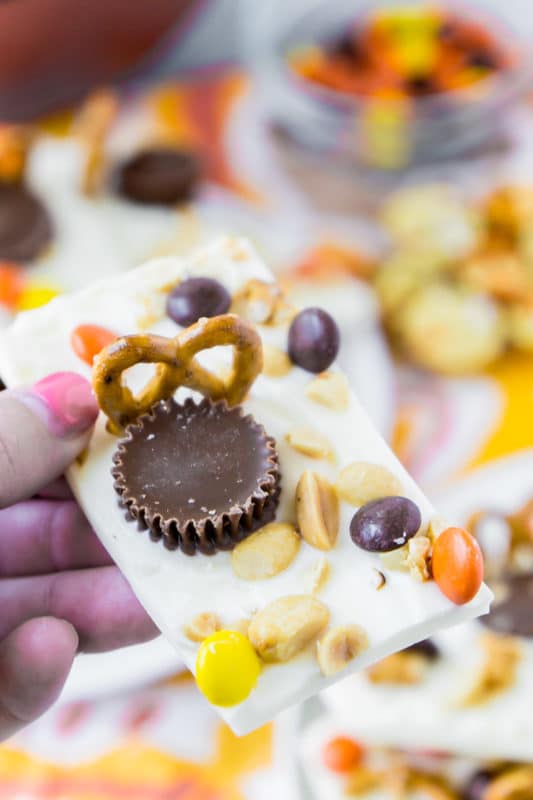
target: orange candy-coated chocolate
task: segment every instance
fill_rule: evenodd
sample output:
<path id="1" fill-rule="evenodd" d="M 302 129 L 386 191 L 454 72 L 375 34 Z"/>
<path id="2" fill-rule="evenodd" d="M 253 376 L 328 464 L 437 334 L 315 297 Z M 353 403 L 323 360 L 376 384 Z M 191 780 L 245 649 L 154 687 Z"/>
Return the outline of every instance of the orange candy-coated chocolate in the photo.
<path id="1" fill-rule="evenodd" d="M 478 543 L 472 535 L 462 528 L 452 527 L 445 530 L 436 540 L 433 547 L 432 564 L 433 576 L 442 593 L 457 605 L 465 604 L 475 597 L 483 581 L 484 566 L 482 553 Z"/>
<path id="2" fill-rule="evenodd" d="M 71 335 L 71 345 L 77 356 L 91 366 L 96 355 L 97 355 L 117 338 L 117 334 L 105 328 L 96 325 L 88 324 L 83 324 L 74 329 Z"/>
<path id="3" fill-rule="evenodd" d="M 0 262 L 0 303 L 13 310 L 16 307 L 25 283 L 24 275 L 19 266 L 6 262 Z"/>
<path id="4" fill-rule="evenodd" d="M 513 66 L 517 59 L 505 41 L 485 24 L 472 21 L 468 15 L 450 12 L 443 3 L 441 8 L 432 3 L 415 6 L 405 5 L 385 7 L 372 13 L 348 29 L 337 39 L 296 48 L 288 57 L 293 70 L 304 79 L 332 90 L 356 97 L 391 97 L 407 101 L 423 96 L 453 91 L 475 85 L 490 75 Z"/>
<path id="5" fill-rule="evenodd" d="M 352 739 L 344 736 L 340 736 L 332 739 L 327 742 L 323 749 L 322 754 L 323 761 L 326 767 L 333 772 L 342 773 L 348 772 L 359 765 L 364 755 L 364 749 L 359 743 Z"/>

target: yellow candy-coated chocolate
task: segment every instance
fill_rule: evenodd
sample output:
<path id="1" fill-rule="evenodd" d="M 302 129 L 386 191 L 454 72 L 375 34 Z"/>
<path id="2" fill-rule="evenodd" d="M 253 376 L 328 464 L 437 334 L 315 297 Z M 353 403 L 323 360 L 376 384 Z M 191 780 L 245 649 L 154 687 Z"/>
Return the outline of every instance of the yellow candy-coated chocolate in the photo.
<path id="1" fill-rule="evenodd" d="M 17 310 L 22 311 L 31 310 L 43 306 L 62 292 L 55 287 L 44 284 L 35 284 L 29 283 L 22 291 L 18 299 L 17 306 Z"/>
<path id="2" fill-rule="evenodd" d="M 388 8 L 379 9 L 373 16 L 372 24 L 375 29 L 396 36 L 402 36 L 435 35 L 436 31 L 441 20 L 441 15 L 437 9 L 417 4 L 406 3 Z"/>
<path id="3" fill-rule="evenodd" d="M 401 103 L 377 98 L 368 102 L 360 124 L 364 149 L 364 154 L 367 161 L 374 166 L 378 166 L 383 169 L 398 169 L 405 166 L 410 156 L 410 143 L 405 109 Z"/>
<path id="4" fill-rule="evenodd" d="M 437 57 L 438 43 L 436 33 L 441 20 L 439 14 L 434 8 L 407 4 L 388 9 L 384 9 L 377 13 L 374 22 L 375 28 L 387 36 L 391 50 L 398 67 L 406 77 L 427 75 L 433 68 Z"/>
<path id="5" fill-rule="evenodd" d="M 196 679 L 198 687 L 210 703 L 219 706 L 228 707 L 236 705 L 244 701 L 255 687 L 261 670 L 259 658 L 248 639 L 240 632 L 229 630 L 221 630 L 206 638 L 202 643 L 198 652 L 196 664 Z"/>
<path id="6" fill-rule="evenodd" d="M 394 54 L 399 67 L 406 76 L 426 76 L 434 67 L 437 56 L 437 49 L 436 42 L 433 38 L 422 35 L 417 36 L 413 35 L 405 40 L 398 40 L 393 47 Z"/>

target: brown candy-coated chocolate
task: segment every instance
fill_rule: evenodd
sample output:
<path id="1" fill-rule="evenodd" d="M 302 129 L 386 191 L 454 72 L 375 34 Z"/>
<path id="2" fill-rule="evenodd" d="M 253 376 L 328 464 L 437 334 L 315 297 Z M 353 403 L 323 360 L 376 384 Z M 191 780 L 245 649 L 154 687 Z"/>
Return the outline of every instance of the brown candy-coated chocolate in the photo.
<path id="1" fill-rule="evenodd" d="M 170 549 L 180 548 L 186 554 L 193 555 L 198 551 L 208 555 L 220 550 L 228 550 L 255 530 L 273 519 L 279 497 L 279 469 L 274 440 L 250 416 L 246 416 L 240 407 L 229 408 L 225 401 L 214 403 L 207 398 L 197 404 L 190 398 L 181 405 L 172 399 L 155 404 L 149 413 L 143 415 L 127 427 L 123 438 L 119 441 L 112 472 L 121 504 L 127 508 L 131 516 L 145 524 L 155 539 L 162 538 Z"/>

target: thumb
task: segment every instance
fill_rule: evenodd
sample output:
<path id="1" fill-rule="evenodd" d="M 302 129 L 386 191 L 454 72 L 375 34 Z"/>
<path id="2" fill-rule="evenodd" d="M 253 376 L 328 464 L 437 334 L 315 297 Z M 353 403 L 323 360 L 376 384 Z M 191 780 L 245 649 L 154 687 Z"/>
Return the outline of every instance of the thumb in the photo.
<path id="1" fill-rule="evenodd" d="M 46 377 L 31 387 L 0 392 L 0 507 L 4 507 L 31 496 L 62 474 L 88 443 L 93 425 L 98 415 L 98 407 L 89 382 L 77 373 L 61 372 Z"/>
<path id="2" fill-rule="evenodd" d="M 72 625 L 62 620 L 51 618 L 35 618 L 24 623 L 12 632 L 0 644 L 0 740 L 7 738 L 21 728 L 41 715 L 57 698 L 69 673 L 78 645 L 78 637 Z"/>

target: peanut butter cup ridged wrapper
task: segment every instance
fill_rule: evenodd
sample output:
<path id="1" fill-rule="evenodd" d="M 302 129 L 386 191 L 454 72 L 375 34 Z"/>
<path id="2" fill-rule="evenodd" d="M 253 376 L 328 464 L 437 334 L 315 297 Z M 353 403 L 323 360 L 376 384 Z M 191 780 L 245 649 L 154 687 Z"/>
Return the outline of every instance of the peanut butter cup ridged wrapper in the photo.
<path id="1" fill-rule="evenodd" d="M 148 529 L 153 540 L 162 539 L 167 548 L 180 550 L 189 556 L 199 552 L 210 556 L 220 550 L 230 550 L 255 530 L 274 519 L 280 492 L 280 475 L 275 440 L 239 406 L 230 408 L 225 401 L 214 402 L 207 398 L 198 403 L 189 398 L 181 404 L 172 399 L 158 402 L 149 411 L 127 426 L 114 455 L 112 473 L 120 503 L 132 518 Z"/>

